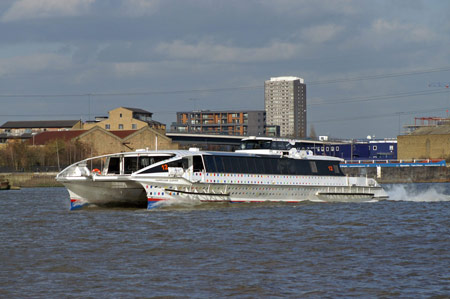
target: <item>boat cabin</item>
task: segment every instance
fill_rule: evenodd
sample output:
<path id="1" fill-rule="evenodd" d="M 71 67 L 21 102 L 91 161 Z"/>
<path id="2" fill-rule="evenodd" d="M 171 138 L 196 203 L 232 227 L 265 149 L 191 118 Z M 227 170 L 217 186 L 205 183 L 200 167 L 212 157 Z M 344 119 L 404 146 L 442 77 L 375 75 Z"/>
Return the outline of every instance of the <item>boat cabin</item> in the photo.
<path id="1" fill-rule="evenodd" d="M 339 166 L 339 160 L 334 160 L 320 159 L 316 160 L 312 159 L 296 159 L 285 157 L 276 156 L 239 154 L 233 153 L 205 153 L 180 157 L 175 157 L 165 162 L 161 162 L 157 163 L 153 166 L 139 172 L 139 174 L 169 172 L 171 168 L 182 168 L 183 171 L 187 171 L 193 173 L 200 172 L 213 173 L 246 174 L 277 175 L 315 175 L 338 176 L 344 176 Z"/>

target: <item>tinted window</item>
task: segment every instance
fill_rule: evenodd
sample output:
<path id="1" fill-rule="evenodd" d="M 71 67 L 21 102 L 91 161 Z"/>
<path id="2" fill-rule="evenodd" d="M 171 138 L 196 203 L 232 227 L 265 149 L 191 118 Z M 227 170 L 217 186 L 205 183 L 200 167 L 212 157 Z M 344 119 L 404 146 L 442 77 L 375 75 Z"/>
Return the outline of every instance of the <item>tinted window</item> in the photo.
<path id="1" fill-rule="evenodd" d="M 109 160 L 108 173 L 111 174 L 120 174 L 120 157 L 111 157 Z"/>
<path id="2" fill-rule="evenodd" d="M 215 157 L 206 155 L 204 156 L 203 156 L 205 164 L 206 170 L 206 171 L 211 172 L 216 172 L 216 167 L 214 158 Z"/>
<path id="3" fill-rule="evenodd" d="M 193 171 L 195 172 L 199 172 L 203 171 L 204 168 L 202 158 L 201 156 L 193 156 Z"/>
<path id="4" fill-rule="evenodd" d="M 151 165 L 150 158 L 148 157 L 140 157 L 138 161 L 139 161 L 139 169 L 141 169 L 147 167 L 147 166 Z"/>
<path id="5" fill-rule="evenodd" d="M 126 174 L 130 174 L 138 170 L 137 157 L 125 157 L 124 160 L 124 173 Z"/>
<path id="6" fill-rule="evenodd" d="M 222 159 L 223 158 L 219 156 L 215 156 L 214 158 L 216 166 L 216 171 L 219 172 L 224 172 L 224 167 Z"/>
<path id="7" fill-rule="evenodd" d="M 222 157 L 222 159 L 224 167 L 224 172 L 234 172 L 238 173 L 241 172 L 241 168 L 240 161 L 239 157 L 230 157 L 226 156 L 228 157 Z"/>
<path id="8" fill-rule="evenodd" d="M 248 169 L 247 173 L 257 173 L 256 163 L 255 158 L 246 158 L 247 162 L 247 165 Z"/>
<path id="9" fill-rule="evenodd" d="M 164 172 L 168 172 L 168 168 L 170 167 L 174 167 L 185 168 L 186 161 L 182 159 L 177 159 L 179 160 L 172 161 L 168 163 L 166 163 L 153 167 L 150 168 L 142 172 L 145 173 L 149 173 Z"/>
<path id="10" fill-rule="evenodd" d="M 256 157 L 217 156 L 203 156 L 207 172 L 215 172 L 261 174 L 295 175 L 309 175 L 313 174 L 328 175 L 343 175 L 340 169 L 337 161 L 315 161 L 307 160 L 282 158 Z"/>

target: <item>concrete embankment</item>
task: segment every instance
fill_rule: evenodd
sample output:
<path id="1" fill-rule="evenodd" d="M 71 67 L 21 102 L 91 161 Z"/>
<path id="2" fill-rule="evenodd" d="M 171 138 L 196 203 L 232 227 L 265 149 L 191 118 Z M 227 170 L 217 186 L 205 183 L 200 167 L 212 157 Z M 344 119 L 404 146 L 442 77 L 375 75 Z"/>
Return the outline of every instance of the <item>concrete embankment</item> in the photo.
<path id="1" fill-rule="evenodd" d="M 346 168 L 342 168 L 343 172 L 351 176 L 366 176 L 370 178 L 375 178 L 380 184 L 403 183 L 433 183 L 450 182 L 450 168 L 445 166 L 422 166 L 420 167 L 382 167 Z"/>
<path id="2" fill-rule="evenodd" d="M 57 173 L 49 172 L 42 173 L 34 172 L 19 172 L 17 173 L 0 173 L 0 179 L 7 179 L 11 186 L 26 188 L 29 187 L 62 187 L 62 184 L 58 183 L 55 179 Z"/>

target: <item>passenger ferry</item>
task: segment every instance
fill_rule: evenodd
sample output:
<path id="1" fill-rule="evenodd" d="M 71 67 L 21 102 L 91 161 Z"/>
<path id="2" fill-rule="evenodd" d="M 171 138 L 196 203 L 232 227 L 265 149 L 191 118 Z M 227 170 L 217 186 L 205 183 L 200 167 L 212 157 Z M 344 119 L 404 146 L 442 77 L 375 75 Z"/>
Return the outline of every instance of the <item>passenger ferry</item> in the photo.
<path id="1" fill-rule="evenodd" d="M 374 179 L 363 177 L 349 177 L 344 175 L 339 166 L 341 159 L 333 157 L 315 156 L 310 152 L 292 149 L 286 154 L 262 154 L 218 152 L 206 152 L 195 149 L 187 151 L 140 151 L 132 153 L 123 153 L 98 157 L 105 160 L 102 170 L 97 169 L 89 170 L 88 166 L 92 158 L 73 164 L 57 175 L 57 180 L 64 184 L 70 193 L 72 208 L 88 203 L 130 202 L 137 203 L 147 202 L 147 208 L 151 209 L 163 201 L 231 202 L 289 202 L 294 203 L 304 201 L 354 201 L 358 202 L 385 199 L 389 196 Z"/>

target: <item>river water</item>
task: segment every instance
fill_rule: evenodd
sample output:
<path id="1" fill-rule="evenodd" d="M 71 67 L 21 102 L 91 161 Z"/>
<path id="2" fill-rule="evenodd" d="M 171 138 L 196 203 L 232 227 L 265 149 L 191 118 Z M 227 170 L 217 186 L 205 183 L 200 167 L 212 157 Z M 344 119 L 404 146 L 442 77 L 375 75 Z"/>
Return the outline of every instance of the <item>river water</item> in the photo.
<path id="1" fill-rule="evenodd" d="M 450 184 L 412 184 L 386 186 L 391 199 L 386 201 L 360 204 L 356 203 L 244 204 L 177 204 L 150 211 L 133 208 L 86 208 L 76 211 L 69 211 L 68 194 L 64 188 L 36 188 L 0 192 L 0 298 L 93 297 L 97 298 L 128 297 L 209 298 L 220 297 L 256 298 L 261 297 L 286 298 L 366 297 L 450 298 Z"/>

